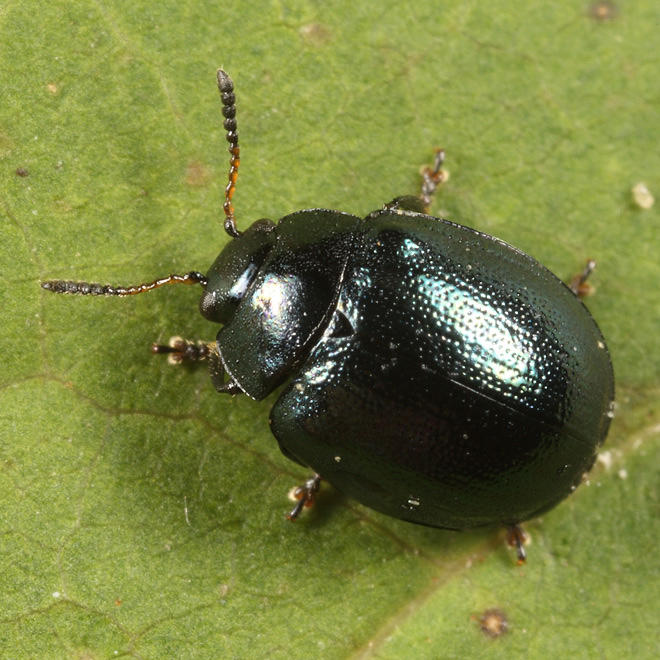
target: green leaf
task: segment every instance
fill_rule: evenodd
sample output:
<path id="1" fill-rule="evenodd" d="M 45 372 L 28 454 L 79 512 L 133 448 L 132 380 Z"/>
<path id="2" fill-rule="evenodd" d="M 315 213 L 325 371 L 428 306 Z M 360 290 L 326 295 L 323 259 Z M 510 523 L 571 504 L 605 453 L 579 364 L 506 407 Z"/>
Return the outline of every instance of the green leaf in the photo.
<path id="1" fill-rule="evenodd" d="M 8 3 L 0 11 L 0 164 L 2 168 L 0 447 L 1 655 L 8 657 L 273 658 L 657 657 L 660 430 L 660 249 L 658 204 L 645 211 L 634 204 L 630 189 L 640 181 L 660 195 L 658 2 L 648 0 L 590 8 L 583 3 L 445 2 L 325 2 L 221 3 L 58 2 Z M 362 215 L 419 186 L 418 170 L 442 144 L 451 176 L 435 203 L 435 213 L 512 241 L 567 279 L 591 256 L 600 264 L 592 279 L 598 293 L 586 301 L 609 342 L 616 371 L 618 411 L 604 452 L 585 487 L 541 519 L 530 522 L 529 564 L 517 568 L 500 530 L 457 533 L 420 528 L 376 514 L 324 487 L 317 506 L 294 525 L 285 520 L 287 490 L 307 475 L 281 455 L 267 427 L 272 398 L 262 403 L 217 396 L 204 371 L 169 367 L 147 349 L 174 334 L 211 339 L 217 330 L 197 313 L 198 292 L 182 286 L 131 299 L 58 298 L 39 289 L 41 279 L 62 278 L 127 284 L 209 266 L 226 240 L 219 220 L 228 163 L 213 72 L 221 64 L 235 77 L 243 162 L 235 203 L 239 225 L 309 207 L 329 207 Z M 508 633 L 491 639 L 480 630 L 480 617 L 498 608 L 508 620 Z"/>

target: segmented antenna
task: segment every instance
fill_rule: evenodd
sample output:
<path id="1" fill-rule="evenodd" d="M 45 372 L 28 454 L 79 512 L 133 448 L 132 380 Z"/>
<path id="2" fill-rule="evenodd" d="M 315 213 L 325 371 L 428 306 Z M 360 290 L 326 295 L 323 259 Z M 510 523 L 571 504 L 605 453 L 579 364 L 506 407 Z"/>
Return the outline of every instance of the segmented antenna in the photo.
<path id="1" fill-rule="evenodd" d="M 199 272 L 193 271 L 183 275 L 172 274 L 168 276 L 151 282 L 125 287 L 105 284 L 60 280 L 51 280 L 42 282 L 41 287 L 52 292 L 62 294 L 71 294 L 101 296 L 124 296 L 135 295 L 170 284 L 200 284 L 205 287 L 207 280 L 206 276 Z"/>
<path id="2" fill-rule="evenodd" d="M 223 125 L 226 131 L 226 139 L 229 144 L 230 166 L 227 185 L 225 191 L 225 198 L 223 209 L 225 214 L 224 229 L 232 238 L 240 238 L 241 232 L 237 229 L 232 201 L 236 186 L 240 161 L 240 152 L 238 141 L 234 87 L 232 79 L 223 69 L 217 69 L 217 82 L 222 102 L 222 113 L 225 118 Z"/>
<path id="3" fill-rule="evenodd" d="M 232 201 L 235 190 L 240 162 L 240 154 L 237 129 L 235 99 L 233 82 L 228 74 L 222 69 L 217 70 L 217 82 L 222 102 L 222 112 L 225 118 L 223 125 L 226 132 L 226 138 L 229 144 L 230 162 L 229 179 L 225 192 L 225 199 L 223 207 L 226 218 L 224 222 L 225 231 L 233 238 L 241 237 L 241 233 L 236 226 Z M 173 274 L 153 281 L 125 287 L 107 284 L 60 280 L 49 280 L 41 283 L 42 288 L 60 294 L 70 294 L 100 296 L 124 296 L 135 295 L 170 284 L 200 284 L 205 287 L 207 283 L 207 277 L 195 270 L 184 275 Z"/>

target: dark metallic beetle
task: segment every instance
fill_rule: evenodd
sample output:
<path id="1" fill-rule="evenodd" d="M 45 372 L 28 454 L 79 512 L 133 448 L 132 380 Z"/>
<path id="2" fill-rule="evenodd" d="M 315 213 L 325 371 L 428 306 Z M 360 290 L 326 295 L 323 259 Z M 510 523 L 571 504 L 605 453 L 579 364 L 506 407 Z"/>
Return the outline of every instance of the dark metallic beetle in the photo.
<path id="1" fill-rule="evenodd" d="M 173 338 L 169 346 L 154 345 L 154 353 L 169 353 L 173 362 L 207 359 L 217 391 L 262 399 L 279 386 L 284 386 L 269 419 L 283 454 L 317 473 L 296 492 L 300 501 L 288 517 L 295 518 L 318 490 L 321 477 L 361 503 L 391 516 L 434 527 L 458 529 L 494 524 L 508 525 L 520 559 L 524 560 L 523 533 L 518 524 L 549 509 L 572 492 L 592 465 L 609 427 L 614 392 L 612 367 L 602 334 L 577 295 L 593 266 L 592 261 L 571 290 L 536 260 L 494 237 L 426 214 L 434 190 L 444 177 L 440 150 L 433 168 L 426 169 L 421 197 L 401 197 L 363 218 L 323 208 L 297 211 L 275 223 L 259 219 L 243 233 L 236 230 L 232 202 L 240 159 L 232 81 L 222 69 L 217 73 L 231 160 L 224 207 L 226 230 L 233 239 L 216 258 L 206 277 L 197 271 L 127 288 L 58 280 L 41 284 L 56 293 L 129 296 L 170 283 L 200 283 L 204 289 L 199 308 L 206 319 L 223 325 L 214 344 Z"/>

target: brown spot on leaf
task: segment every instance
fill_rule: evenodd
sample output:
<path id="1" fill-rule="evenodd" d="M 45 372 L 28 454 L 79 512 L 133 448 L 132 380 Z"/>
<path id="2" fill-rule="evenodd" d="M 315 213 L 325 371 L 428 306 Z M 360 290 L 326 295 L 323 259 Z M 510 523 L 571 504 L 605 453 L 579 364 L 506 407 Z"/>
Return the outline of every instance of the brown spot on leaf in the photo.
<path id="1" fill-rule="evenodd" d="M 18 167 L 15 172 L 17 176 L 24 177 L 25 177 L 29 176 L 29 172 L 26 168 L 22 167 Z"/>
<path id="2" fill-rule="evenodd" d="M 614 19 L 618 14 L 618 8 L 613 2 L 601 1 L 592 4 L 589 8 L 589 16 L 596 20 L 601 22 Z"/>
<path id="3" fill-rule="evenodd" d="M 317 23 L 311 23 L 300 27 L 300 33 L 307 44 L 314 46 L 321 46 L 329 42 L 332 37 L 330 30 L 324 25 Z"/>
<path id="4" fill-rule="evenodd" d="M 187 165 L 185 180 L 188 185 L 197 187 L 206 185 L 210 178 L 210 173 L 208 168 L 200 161 L 192 161 Z"/>
<path id="5" fill-rule="evenodd" d="M 508 622 L 504 612 L 496 608 L 492 608 L 484 611 L 479 618 L 479 625 L 482 632 L 493 639 L 501 636 L 508 631 Z"/>

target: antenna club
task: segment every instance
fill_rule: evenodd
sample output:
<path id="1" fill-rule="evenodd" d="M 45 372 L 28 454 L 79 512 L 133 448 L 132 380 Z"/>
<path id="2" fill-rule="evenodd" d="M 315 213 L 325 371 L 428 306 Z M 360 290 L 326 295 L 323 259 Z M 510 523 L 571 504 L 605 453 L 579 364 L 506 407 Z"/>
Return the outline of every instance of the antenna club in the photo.
<path id="1" fill-rule="evenodd" d="M 221 93 L 229 93 L 233 92 L 234 87 L 233 82 L 230 76 L 220 67 L 217 71 L 217 81 L 218 87 Z"/>

